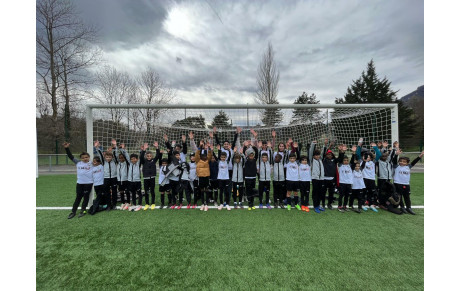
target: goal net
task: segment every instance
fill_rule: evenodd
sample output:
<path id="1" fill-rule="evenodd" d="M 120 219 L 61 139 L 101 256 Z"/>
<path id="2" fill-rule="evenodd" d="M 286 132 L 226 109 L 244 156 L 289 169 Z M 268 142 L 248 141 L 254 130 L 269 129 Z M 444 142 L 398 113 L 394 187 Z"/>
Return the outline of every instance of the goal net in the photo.
<path id="1" fill-rule="evenodd" d="M 104 147 L 109 146 L 112 138 L 116 139 L 119 144 L 123 142 L 130 153 L 138 152 L 140 147 L 144 143 L 152 144 L 157 140 L 161 149 L 165 148 L 163 136 L 167 135 L 169 141 L 180 142 L 182 135 L 186 135 L 189 146 L 188 132 L 193 131 L 196 141 L 203 139 L 209 139 L 209 133 L 216 126 L 219 140 L 232 140 L 237 127 L 241 127 L 240 141 L 250 140 L 252 136 L 250 129 L 256 130 L 258 141 L 272 141 L 272 132 L 276 132 L 276 144 L 281 142 L 285 143 L 289 138 L 305 145 L 316 139 L 321 145 L 326 138 L 338 144 L 342 143 L 350 146 L 357 143 L 360 137 L 364 139 L 364 146 L 369 146 L 370 142 L 385 141 L 392 142 L 398 139 L 397 104 L 367 104 L 297 105 L 146 105 L 139 104 L 113 105 L 93 104 L 87 106 L 87 144 L 88 150 L 91 154 L 94 140 L 99 140 Z M 276 149 L 277 145 L 271 145 Z"/>

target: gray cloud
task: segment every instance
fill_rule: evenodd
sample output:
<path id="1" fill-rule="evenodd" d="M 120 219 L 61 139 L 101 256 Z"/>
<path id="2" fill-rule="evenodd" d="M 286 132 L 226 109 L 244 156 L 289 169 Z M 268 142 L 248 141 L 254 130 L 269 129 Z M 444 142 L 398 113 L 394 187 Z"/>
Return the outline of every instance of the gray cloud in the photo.
<path id="1" fill-rule="evenodd" d="M 304 91 L 316 94 L 322 103 L 331 103 L 337 97 L 342 97 L 353 80 L 358 78 L 371 58 L 375 60 L 378 75 L 389 79 L 400 97 L 414 90 L 424 82 L 423 70 L 424 66 L 423 50 L 424 36 L 423 1 L 379 1 L 367 3 L 360 1 L 272 1 L 268 2 L 208 1 L 93 1 L 75 1 L 86 17 L 103 26 L 101 43 L 107 62 L 133 74 L 137 74 L 148 66 L 153 67 L 177 93 L 184 103 L 208 102 L 213 103 L 251 103 L 256 87 L 256 75 L 258 63 L 269 41 L 273 44 L 280 73 L 279 97 L 280 103 L 291 103 Z"/>

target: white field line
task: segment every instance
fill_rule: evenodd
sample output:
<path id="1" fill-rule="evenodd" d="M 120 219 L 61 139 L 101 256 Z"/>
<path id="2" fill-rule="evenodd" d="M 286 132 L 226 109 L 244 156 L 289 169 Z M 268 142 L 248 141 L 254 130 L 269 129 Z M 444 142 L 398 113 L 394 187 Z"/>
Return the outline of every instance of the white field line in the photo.
<path id="1" fill-rule="evenodd" d="M 73 208 L 71 207 L 36 207 L 36 210 L 70 210 Z M 417 209 L 424 209 L 424 205 L 415 205 L 417 206 L 412 206 L 412 208 Z M 217 207 L 215 206 L 208 206 L 209 209 L 217 209 Z M 183 206 L 181 210 L 187 210 L 186 207 Z M 200 205 L 195 209 L 198 209 L 202 206 Z M 159 209 L 159 206 L 156 206 L 155 209 Z M 118 207 L 117 205 L 117 209 L 120 209 L 119 205 Z M 259 209 L 257 205 L 255 209 Z M 167 209 L 166 207 L 162 209 L 164 210 Z M 231 205 L 232 210 L 233 209 L 233 205 Z M 309 208 L 314 208 L 311 206 L 309 206 Z M 335 208 L 337 208 L 337 206 L 332 206 Z M 265 206 L 263 209 L 267 209 Z M 226 208 L 223 208 L 223 210 L 226 210 Z M 77 208 L 80 209 L 81 209 L 81 207 Z M 243 208 L 247 208 L 247 205 L 246 207 Z"/>

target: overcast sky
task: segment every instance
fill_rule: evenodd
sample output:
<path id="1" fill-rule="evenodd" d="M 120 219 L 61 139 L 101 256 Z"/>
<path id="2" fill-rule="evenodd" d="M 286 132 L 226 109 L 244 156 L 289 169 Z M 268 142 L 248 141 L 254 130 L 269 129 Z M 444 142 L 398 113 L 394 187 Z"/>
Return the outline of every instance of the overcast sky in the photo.
<path id="1" fill-rule="evenodd" d="M 342 97 L 353 80 L 358 78 L 370 60 L 374 59 L 378 75 L 390 79 L 393 90 L 399 90 L 398 97 L 408 94 L 424 83 L 424 9 L 422 0 L 350 1 L 218 1 L 213 0 L 181 1 L 77 0 L 76 4 L 85 19 L 101 26 L 101 45 L 106 63 L 133 74 L 138 73 L 149 66 L 158 72 L 164 81 L 175 90 L 182 103 L 255 103 L 253 98 L 256 87 L 257 66 L 270 40 L 275 50 L 275 58 L 280 71 L 279 92 L 278 99 L 280 103 L 292 103 L 303 91 L 316 94 L 321 103 L 333 103 L 336 97 Z"/>

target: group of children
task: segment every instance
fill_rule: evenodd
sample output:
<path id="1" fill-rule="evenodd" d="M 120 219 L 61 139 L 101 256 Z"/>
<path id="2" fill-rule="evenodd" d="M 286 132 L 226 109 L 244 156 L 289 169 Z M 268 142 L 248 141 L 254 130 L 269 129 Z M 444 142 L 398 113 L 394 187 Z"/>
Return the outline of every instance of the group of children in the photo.
<path id="1" fill-rule="evenodd" d="M 338 210 L 344 212 L 351 210 L 360 213 L 369 209 L 378 212 L 378 207 L 399 214 L 406 213 L 415 214 L 411 208 L 410 193 L 410 169 L 423 157 L 423 152 L 411 163 L 408 157 L 399 157 L 402 153 L 396 141 L 389 150 L 387 142 L 371 143 L 372 149 L 364 148 L 362 139 L 351 147 L 352 157 L 345 156 L 347 145 L 338 145 L 338 158 L 333 154 L 335 144 L 326 140 L 321 150 L 315 140 L 308 147 L 308 154 L 302 154 L 302 144 L 289 139 L 286 143 L 280 142 L 275 150 L 271 146 L 276 144 L 276 132 L 272 131 L 272 142 L 257 140 L 257 132 L 251 129 L 252 138 L 241 143 L 240 136 L 242 129 L 238 127 L 231 144 L 228 140 L 220 141 L 215 127 L 208 138 L 195 142 L 193 132 L 189 133 L 190 154 L 184 134 L 180 143 L 169 142 L 168 136 L 164 135 L 166 151 L 160 150 L 158 142 L 154 142 L 154 151 L 150 151 L 147 143 L 142 144 L 139 154 L 127 152 L 124 145 L 112 140 L 111 146 L 104 152 L 98 140 L 94 144 L 94 157 L 91 162 L 87 152 L 80 153 L 80 161 L 71 154 L 68 143 L 63 143 L 67 154 L 77 167 L 77 179 L 76 198 L 69 219 L 74 217 L 83 197 L 80 217 L 85 215 L 93 185 L 96 196 L 89 211 L 91 215 L 103 210 L 117 209 L 118 195 L 121 199 L 120 209 L 134 211 L 155 209 L 157 165 L 159 165 L 159 190 L 161 202 L 160 208 L 181 209 L 195 209 L 199 199 L 201 203 L 200 211 L 208 211 L 208 203 L 214 203 L 218 210 L 231 210 L 231 195 L 233 199 L 233 209 L 244 209 L 243 202 L 248 200 L 247 210 L 256 210 L 254 199 L 259 198 L 259 208 L 271 209 L 271 200 L 274 208 L 295 208 L 302 211 L 310 212 L 310 189 L 312 188 L 313 209 L 317 213 L 325 212 L 327 195 L 327 208 L 333 210 L 334 194 L 337 188 L 339 193 Z M 272 182 L 273 186 L 273 200 L 269 199 Z M 145 205 L 143 199 L 141 178 L 144 186 Z M 357 199 L 357 208 L 352 206 Z M 166 205 L 165 196 L 169 199 Z M 377 188 L 375 183 L 377 174 Z"/>

